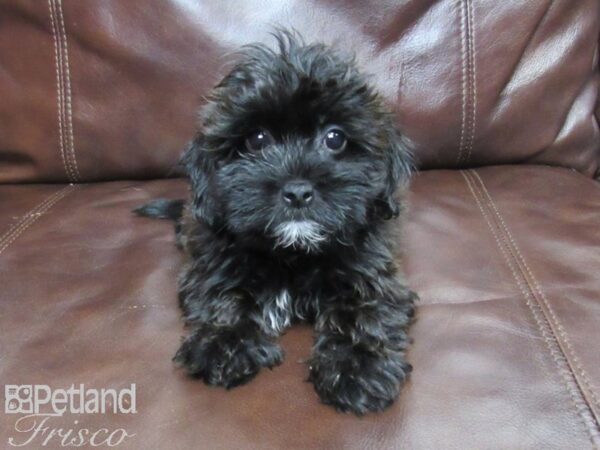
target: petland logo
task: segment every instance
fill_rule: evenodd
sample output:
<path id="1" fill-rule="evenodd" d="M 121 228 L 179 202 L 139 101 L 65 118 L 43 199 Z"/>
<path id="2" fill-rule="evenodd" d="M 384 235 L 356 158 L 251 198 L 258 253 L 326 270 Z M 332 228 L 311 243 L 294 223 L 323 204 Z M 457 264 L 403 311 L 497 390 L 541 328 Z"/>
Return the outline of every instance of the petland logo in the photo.
<path id="1" fill-rule="evenodd" d="M 15 422 L 14 430 L 16 434 L 8 438 L 8 444 L 14 447 L 24 447 L 28 445 L 45 446 L 79 447 L 87 445 L 92 447 L 103 446 L 115 447 L 127 439 L 134 436 L 121 427 L 111 431 L 106 428 L 93 429 L 79 427 L 79 420 L 73 420 L 70 428 L 62 425 L 54 427 L 52 421 L 70 414 L 76 415 L 85 414 L 136 414 L 136 384 L 131 384 L 128 388 L 118 389 L 93 389 L 81 384 L 77 386 L 72 385 L 67 389 L 53 389 L 47 385 L 5 385 L 5 414 L 22 414 Z"/>

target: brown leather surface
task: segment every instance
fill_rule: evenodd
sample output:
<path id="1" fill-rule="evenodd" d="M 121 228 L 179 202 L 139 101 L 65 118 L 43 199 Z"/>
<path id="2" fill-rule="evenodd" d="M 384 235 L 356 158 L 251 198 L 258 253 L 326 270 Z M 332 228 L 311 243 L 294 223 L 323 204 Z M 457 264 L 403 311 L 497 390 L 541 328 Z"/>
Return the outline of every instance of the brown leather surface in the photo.
<path id="1" fill-rule="evenodd" d="M 180 262 L 170 223 L 131 216 L 130 208 L 152 197 L 184 195 L 186 188 L 181 180 L 100 183 L 73 187 L 55 185 L 0 187 L 0 242 L 26 213 L 46 200 L 53 203 L 7 245 L 0 245 L 0 331 L 0 379 L 8 383 L 38 383 L 67 388 L 71 383 L 102 387 L 137 383 L 138 413 L 134 415 L 78 415 L 81 426 L 123 428 L 137 435 L 117 448 L 225 448 L 348 448 L 461 449 L 465 448 L 584 449 L 600 445 L 599 413 L 600 360 L 595 343 L 600 340 L 599 232 L 600 188 L 596 182 L 573 171 L 539 166 L 508 166 L 466 171 L 432 171 L 419 174 L 413 182 L 404 238 L 405 267 L 411 286 L 422 295 L 418 319 L 411 332 L 415 342 L 408 355 L 416 370 L 397 403 L 385 413 L 361 418 L 339 414 L 318 402 L 301 361 L 310 354 L 310 327 L 295 327 L 282 338 L 287 362 L 272 371 L 263 371 L 251 384 L 226 392 L 189 379 L 173 368 L 170 360 L 182 334 L 174 286 Z M 0 414 L 0 437 L 10 436 L 14 416 Z M 68 415 L 54 423 L 70 427 L 75 417 Z"/>
<path id="2" fill-rule="evenodd" d="M 600 448 L 600 277 L 600 186 L 590 176 L 600 177 L 599 84 L 600 0 L 406 0 L 336 0 L 227 2 L 179 0 L 86 1 L 64 0 L 5 0 L 0 3 L 0 219 L 0 380 L 4 383 L 122 387 L 137 383 L 137 415 L 67 415 L 52 422 L 58 427 L 123 428 L 136 435 L 117 448 L 221 449 L 340 448 L 430 449 L 434 448 L 573 449 Z M 396 113 L 398 123 L 415 144 L 415 155 L 421 169 L 445 169 L 497 165 L 473 170 L 432 170 L 415 175 L 404 233 L 404 266 L 411 285 L 422 297 L 409 357 L 416 370 L 397 403 L 384 413 L 360 418 L 339 414 L 321 404 L 306 378 L 311 342 L 310 326 L 296 326 L 282 338 L 287 360 L 281 367 L 263 372 L 248 385 L 228 391 L 208 387 L 174 369 L 170 360 L 183 333 L 176 298 L 176 279 L 181 263 L 170 222 L 136 218 L 129 210 L 153 197 L 183 197 L 187 189 L 184 180 L 162 178 L 171 175 L 181 149 L 194 130 L 196 110 L 211 87 L 227 69 L 231 51 L 250 41 L 266 41 L 272 25 L 293 26 L 310 40 L 319 39 L 355 54 Z M 14 435 L 15 415 L 0 413 L 0 443 Z M 138 178 L 150 181 L 81 182 Z"/>
<path id="3" fill-rule="evenodd" d="M 398 123 L 415 144 L 417 160 L 421 168 L 441 168 L 516 163 L 550 164 L 571 167 L 591 176 L 597 171 L 600 136 L 597 121 L 592 120 L 598 92 L 598 46 L 600 3 L 596 0 L 515 0 L 503 3 L 494 0 L 392 1 L 311 0 L 306 2 L 245 1 L 233 8 L 228 2 L 147 0 L 143 1 L 3 0 L 0 9 L 0 182 L 73 181 L 163 177 L 170 173 L 186 140 L 192 135 L 196 108 L 227 67 L 227 53 L 248 42 L 267 39 L 271 25 L 293 26 L 310 39 L 318 39 L 356 53 L 359 61 L 397 113 Z"/>
<path id="4" fill-rule="evenodd" d="M 600 94 L 597 99 L 596 112 L 595 117 L 596 115 L 596 123 L 599 128 L 600 128 Z M 597 153 L 599 163 L 597 165 L 596 175 L 596 179 L 600 180 L 600 152 Z M 600 61 L 600 37 L 599 35 L 598 46 L 597 57 L 597 61 Z M 596 75 L 599 84 L 600 86 L 600 70 Z"/>

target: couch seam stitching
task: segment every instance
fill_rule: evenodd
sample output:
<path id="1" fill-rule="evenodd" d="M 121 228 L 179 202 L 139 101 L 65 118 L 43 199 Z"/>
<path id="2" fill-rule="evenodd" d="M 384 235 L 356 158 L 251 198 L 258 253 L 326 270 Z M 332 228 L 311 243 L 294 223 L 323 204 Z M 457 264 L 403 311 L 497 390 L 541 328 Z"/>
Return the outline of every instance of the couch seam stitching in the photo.
<path id="1" fill-rule="evenodd" d="M 461 104 L 461 127 L 459 145 L 457 159 L 457 165 L 460 165 L 463 155 L 465 140 L 466 128 L 467 92 L 467 69 L 466 65 L 467 55 L 467 46 L 465 32 L 465 13 L 464 0 L 457 0 L 460 19 L 460 30 L 461 52 L 461 91 L 462 95 Z"/>
<path id="2" fill-rule="evenodd" d="M 67 128 L 69 140 L 68 150 L 69 149 L 75 181 L 79 181 L 81 179 L 77 163 L 75 151 L 72 112 L 72 96 L 70 76 L 70 72 L 67 37 L 63 14 L 63 7 L 62 0 L 57 0 L 57 16 L 60 22 L 61 38 L 63 44 L 64 56 L 63 60 L 64 64 L 65 74 L 64 80 L 66 92 L 67 120 Z"/>
<path id="3" fill-rule="evenodd" d="M 567 333 L 556 315 L 532 270 L 523 256 L 512 234 L 508 228 L 500 212 L 484 184 L 480 176 L 474 170 L 474 174 L 478 179 L 490 203 L 515 250 L 522 264 L 532 281 L 537 292 L 550 315 L 550 322 L 554 321 L 555 326 L 564 340 L 566 346 L 578 370 L 584 384 L 592 397 L 592 405 L 599 406 L 600 404 L 585 371 L 582 366 L 578 357 L 573 349 Z M 564 355 L 567 356 L 567 351 Z"/>
<path id="4" fill-rule="evenodd" d="M 62 60 L 61 55 L 62 53 L 57 35 L 58 24 L 56 24 L 54 10 L 54 4 L 53 0 L 48 0 L 54 45 L 55 65 L 56 69 L 57 107 L 59 143 L 59 147 L 62 163 L 69 181 L 73 181 L 73 175 L 71 171 L 70 165 L 66 157 L 63 118 L 64 111 L 62 87 Z"/>
<path id="5" fill-rule="evenodd" d="M 538 328 L 559 371 L 576 411 L 594 446 L 600 449 L 600 435 L 596 427 L 591 427 L 586 419 L 582 414 L 581 409 L 578 404 L 584 403 L 587 408 L 587 412 L 590 413 L 592 422 L 595 421 L 593 413 L 581 392 L 576 379 L 569 367 L 568 361 L 553 330 L 549 321 L 536 297 L 535 292 L 524 273 L 515 253 L 506 239 L 505 233 L 501 233 L 506 249 L 500 243 L 489 219 L 484 212 L 480 201 L 469 180 L 475 184 L 476 182 L 472 174 L 460 171 L 463 176 L 477 203 L 479 208 L 495 238 L 498 246 L 511 270 L 519 288 L 523 294 L 527 305 L 531 311 Z M 516 264 L 522 277 L 517 275 L 507 251 L 507 249 Z M 564 358 L 567 368 L 563 367 L 559 360 Z M 496 227 L 501 228 L 496 219 Z M 575 390 L 570 384 L 575 384 Z M 476 173 L 472 169 L 468 172 Z M 523 281 L 526 285 L 527 289 L 523 286 Z M 579 402 L 576 397 L 580 397 Z M 532 300 L 536 302 L 535 306 Z"/>
<path id="6" fill-rule="evenodd" d="M 23 215 L 12 225 L 9 228 L 0 238 L 0 246 L 2 246 L 6 240 L 8 240 L 13 233 L 18 229 L 22 227 L 24 222 L 28 221 L 31 216 L 36 215 L 40 209 L 41 209 L 50 201 L 56 196 L 59 191 L 56 191 L 30 210 Z"/>
<path id="7" fill-rule="evenodd" d="M 474 5 L 472 0 L 467 0 L 467 17 L 469 45 L 469 49 L 468 53 L 469 59 L 469 74 L 470 90 L 469 90 L 471 105 L 470 132 L 466 147 L 467 152 L 464 159 L 465 164 L 469 163 L 474 144 L 476 125 L 476 101 L 477 97 L 476 84 L 476 71 L 475 52 Z"/>
<path id="8" fill-rule="evenodd" d="M 41 217 L 50 210 L 53 206 L 76 188 L 74 184 L 69 184 L 69 185 L 61 189 L 50 196 L 44 201 L 23 216 L 22 223 L 2 236 L 3 241 L 0 245 L 0 254 L 4 252 L 18 237 Z M 9 234 L 13 234 L 10 237 Z"/>

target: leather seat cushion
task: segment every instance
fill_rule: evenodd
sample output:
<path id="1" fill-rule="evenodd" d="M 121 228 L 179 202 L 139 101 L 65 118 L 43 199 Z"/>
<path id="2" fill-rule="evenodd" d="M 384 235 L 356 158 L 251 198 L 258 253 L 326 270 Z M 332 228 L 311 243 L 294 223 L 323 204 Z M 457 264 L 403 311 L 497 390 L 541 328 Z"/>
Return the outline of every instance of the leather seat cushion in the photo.
<path id="1" fill-rule="evenodd" d="M 600 339 L 600 283 L 599 234 L 600 185 L 571 170 L 537 166 L 506 166 L 467 171 L 434 171 L 419 173 L 412 184 L 404 236 L 404 265 L 411 286 L 422 295 L 417 320 L 411 331 L 415 341 L 408 356 L 416 369 L 397 403 L 384 413 L 361 418 L 339 414 L 320 404 L 307 378 L 307 368 L 303 361 L 310 354 L 311 332 L 308 326 L 296 326 L 281 339 L 287 357 L 283 366 L 262 373 L 249 384 L 229 391 L 208 387 L 174 369 L 171 360 L 183 332 L 176 301 L 176 278 L 181 261 L 169 222 L 134 217 L 131 208 L 153 197 L 181 197 L 187 192 L 184 180 L 128 181 L 80 185 L 0 186 L 0 207 L 0 378 L 7 383 L 47 384 L 58 389 L 84 383 L 90 387 L 124 387 L 136 382 L 138 412 L 134 415 L 66 415 L 53 422 L 69 427 L 75 418 L 83 428 L 124 428 L 135 435 L 119 448 L 341 448 L 573 448 L 584 449 L 600 441 L 597 424 L 600 411 L 600 355 L 594 346 Z M 14 435 L 14 416 L 4 415 L 0 425 L 1 436 Z"/>

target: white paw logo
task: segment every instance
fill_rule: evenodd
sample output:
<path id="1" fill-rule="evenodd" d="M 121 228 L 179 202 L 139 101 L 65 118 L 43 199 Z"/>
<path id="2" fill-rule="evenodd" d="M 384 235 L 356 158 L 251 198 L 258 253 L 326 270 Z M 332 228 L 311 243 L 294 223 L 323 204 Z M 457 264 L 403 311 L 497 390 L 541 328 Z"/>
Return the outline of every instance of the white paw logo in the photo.
<path id="1" fill-rule="evenodd" d="M 33 413 L 33 392 L 32 385 L 5 385 L 5 414 L 16 414 L 20 413 L 29 414 Z"/>

